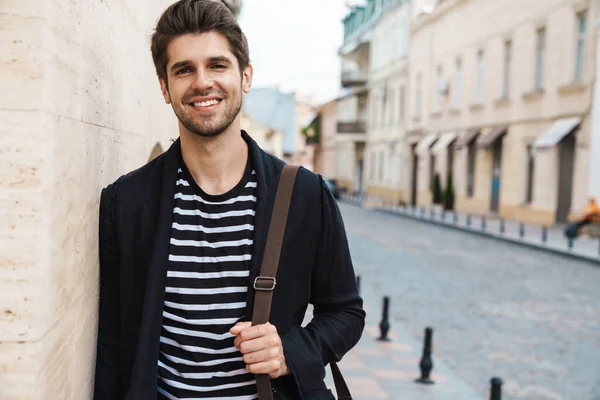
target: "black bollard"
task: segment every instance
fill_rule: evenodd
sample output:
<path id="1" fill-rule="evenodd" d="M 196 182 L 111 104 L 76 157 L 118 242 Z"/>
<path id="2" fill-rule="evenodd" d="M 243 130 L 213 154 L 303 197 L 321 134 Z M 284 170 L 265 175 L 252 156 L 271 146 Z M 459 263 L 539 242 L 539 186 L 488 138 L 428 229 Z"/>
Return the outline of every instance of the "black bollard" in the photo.
<path id="1" fill-rule="evenodd" d="M 490 381 L 491 383 L 490 400 L 501 400 L 502 396 L 502 386 L 503 382 L 500 378 L 496 377 L 493 377 Z"/>
<path id="2" fill-rule="evenodd" d="M 546 226 L 543 226 L 542 229 L 542 243 L 545 244 L 547 243 L 547 238 L 548 230 Z"/>
<path id="3" fill-rule="evenodd" d="M 502 234 L 502 236 L 505 232 L 505 221 L 506 220 L 502 219 L 500 221 L 500 234 Z"/>
<path id="4" fill-rule="evenodd" d="M 469 213 L 466 218 L 466 223 L 467 227 L 470 227 L 471 225 L 471 216 Z"/>
<path id="5" fill-rule="evenodd" d="M 419 365 L 421 376 L 419 379 L 415 380 L 415 382 L 423 384 L 432 384 L 435 382 L 430 379 L 431 370 L 433 370 L 432 351 L 432 337 L 433 329 L 430 327 L 426 327 L 425 332 L 424 345 L 422 357 Z"/>
<path id="6" fill-rule="evenodd" d="M 361 279 L 360 276 L 357 276 L 356 279 L 357 288 L 359 295 L 360 293 L 360 283 Z"/>
<path id="7" fill-rule="evenodd" d="M 485 216 L 483 216 L 481 220 L 481 227 L 482 231 L 485 231 L 486 229 L 486 223 L 487 221 Z"/>
<path id="8" fill-rule="evenodd" d="M 524 223 L 520 223 L 519 228 L 519 236 L 521 239 L 524 238 L 525 234 L 525 230 Z"/>
<path id="9" fill-rule="evenodd" d="M 568 250 L 572 250 L 573 248 L 574 243 L 574 239 L 570 237 L 569 239 L 568 237 Z"/>
<path id="10" fill-rule="evenodd" d="M 389 319 L 389 297 L 385 296 L 383 299 L 383 306 L 382 319 L 379 326 L 380 328 L 381 336 L 376 340 L 383 341 L 387 341 L 391 340 L 387 336 L 390 328 Z"/>

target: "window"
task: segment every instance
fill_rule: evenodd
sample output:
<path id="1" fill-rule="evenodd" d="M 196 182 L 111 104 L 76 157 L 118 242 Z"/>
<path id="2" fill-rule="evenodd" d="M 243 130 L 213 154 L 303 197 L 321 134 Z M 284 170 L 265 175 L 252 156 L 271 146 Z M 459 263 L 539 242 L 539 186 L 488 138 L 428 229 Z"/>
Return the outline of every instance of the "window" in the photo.
<path id="1" fill-rule="evenodd" d="M 369 113 L 370 125 L 372 127 L 376 127 L 377 125 L 377 99 L 373 92 L 373 94 L 370 97 L 371 108 L 371 112 Z"/>
<path id="2" fill-rule="evenodd" d="M 435 171 L 435 164 L 436 158 L 433 152 L 431 152 L 429 156 L 429 187 L 432 191 L 433 190 L 433 186 Z"/>
<path id="3" fill-rule="evenodd" d="M 416 82 L 415 103 L 415 117 L 420 117 L 421 113 L 421 76 L 419 73 L 416 78 Z"/>
<path id="4" fill-rule="evenodd" d="M 462 61 L 459 59 L 457 59 L 456 64 L 456 68 L 454 80 L 453 100 L 453 105 L 457 106 L 459 105 L 461 100 L 462 72 Z"/>
<path id="5" fill-rule="evenodd" d="M 512 42 L 507 40 L 504 45 L 504 70 L 502 92 L 502 98 L 509 98 L 510 88 L 510 76 L 511 64 Z"/>
<path id="6" fill-rule="evenodd" d="M 390 101 L 389 101 L 387 125 L 390 126 L 394 124 L 396 108 L 395 110 L 395 91 L 392 89 L 390 89 Z"/>
<path id="7" fill-rule="evenodd" d="M 405 23 L 401 25 L 401 31 L 400 46 L 401 50 L 400 53 L 401 57 L 403 57 L 407 55 L 408 51 L 408 40 L 409 32 L 408 25 L 409 24 Z"/>
<path id="8" fill-rule="evenodd" d="M 484 60 L 484 55 L 483 50 L 480 50 L 477 55 L 477 61 L 476 80 L 475 103 L 483 103 L 483 86 L 484 64 L 483 66 Z"/>
<path id="9" fill-rule="evenodd" d="M 370 169 L 369 174 L 371 181 L 374 181 L 375 179 L 376 165 L 376 154 L 373 150 L 373 152 L 371 152 L 370 163 Z"/>
<path id="10" fill-rule="evenodd" d="M 404 117 L 404 110 L 405 94 L 405 90 L 404 86 L 401 86 L 399 90 L 399 105 L 398 122 L 400 123 L 403 121 Z"/>
<path id="11" fill-rule="evenodd" d="M 545 41 L 545 37 L 546 33 L 545 28 L 541 28 L 537 30 L 536 51 L 535 71 L 534 88 L 536 90 L 540 90 L 543 86 L 543 67 L 544 61 Z"/>
<path id="12" fill-rule="evenodd" d="M 587 12 L 583 12 L 578 15 L 578 27 L 576 49 L 576 57 L 575 74 L 574 79 L 579 82 L 583 77 L 584 68 L 584 64 L 585 58 L 584 59 L 585 45 L 585 36 L 587 28 Z"/>
<path id="13" fill-rule="evenodd" d="M 443 68 L 439 67 L 437 69 L 436 78 L 434 97 L 435 101 L 434 108 L 434 112 L 440 112 L 442 107 L 442 88 L 443 82 L 442 73 L 442 69 Z"/>
<path id="14" fill-rule="evenodd" d="M 384 158 L 385 156 L 384 151 L 381 151 L 379 157 L 379 182 L 382 182 L 384 178 L 383 173 L 384 175 Z"/>
<path id="15" fill-rule="evenodd" d="M 385 88 L 381 89 L 381 110 L 379 110 L 381 114 L 381 116 L 379 120 L 379 126 L 380 128 L 384 126 L 386 122 L 385 117 L 385 113 L 387 109 L 387 90 L 388 89 Z"/>
<path id="16" fill-rule="evenodd" d="M 473 197 L 474 193 L 475 166 L 476 156 L 476 145 L 474 139 L 468 146 L 468 157 L 467 180 L 467 191 L 466 195 L 470 198 Z"/>
<path id="17" fill-rule="evenodd" d="M 532 145 L 527 145 L 527 174 L 526 191 L 526 195 L 525 202 L 528 204 L 532 203 L 533 197 L 533 189 L 534 167 L 534 160 L 533 149 Z"/>
<path id="18" fill-rule="evenodd" d="M 454 150 L 452 144 L 449 144 L 447 148 L 447 168 L 446 177 L 447 179 L 448 175 L 453 173 L 454 159 Z M 448 185 L 448 181 L 446 178 L 446 186 Z"/>

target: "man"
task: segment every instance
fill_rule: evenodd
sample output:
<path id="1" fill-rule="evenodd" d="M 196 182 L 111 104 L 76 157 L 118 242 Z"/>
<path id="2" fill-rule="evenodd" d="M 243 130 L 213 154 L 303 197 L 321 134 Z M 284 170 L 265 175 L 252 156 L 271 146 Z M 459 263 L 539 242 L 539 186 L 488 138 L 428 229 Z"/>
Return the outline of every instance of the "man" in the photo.
<path id="1" fill-rule="evenodd" d="M 122 177 L 102 191 L 100 209 L 100 298 L 95 390 L 95 400 L 205 399 L 257 399 L 255 374 L 270 376 L 275 399 L 333 400 L 333 396 L 323 383 L 326 364 L 337 361 L 357 343 L 363 331 L 365 315 L 357 289 L 342 219 L 332 195 L 321 177 L 301 168 L 296 178 L 281 254 L 269 323 L 251 326 L 254 295 L 253 282 L 259 272 L 278 181 L 284 162 L 262 151 L 239 124 L 243 93 L 250 91 L 253 69 L 249 62 L 247 41 L 231 12 L 222 3 L 209 0 L 182 0 L 169 7 L 161 17 L 152 38 L 152 54 L 165 102 L 171 105 L 179 121 L 179 138 L 166 153 L 143 167 Z M 308 326 L 301 326 L 309 302 L 314 305 L 314 317 Z"/>
<path id="2" fill-rule="evenodd" d="M 581 217 L 576 221 L 570 224 L 565 227 L 565 234 L 567 238 L 575 238 L 579 235 L 581 230 L 585 227 L 591 224 L 595 224 L 600 223 L 600 209 L 597 204 L 595 197 L 591 196 L 588 201 L 588 203 L 584 209 Z"/>

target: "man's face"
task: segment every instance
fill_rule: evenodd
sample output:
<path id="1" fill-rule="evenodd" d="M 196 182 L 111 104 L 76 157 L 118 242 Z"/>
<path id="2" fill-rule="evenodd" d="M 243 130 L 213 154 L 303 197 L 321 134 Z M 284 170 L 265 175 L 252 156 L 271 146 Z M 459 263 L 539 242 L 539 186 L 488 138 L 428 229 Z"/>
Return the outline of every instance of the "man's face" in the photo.
<path id="1" fill-rule="evenodd" d="M 184 34 L 172 40 L 167 49 L 168 62 L 167 69 L 168 84 L 160 79 L 161 89 L 166 102 L 171 105 L 182 126 L 190 132 L 203 137 L 217 136 L 228 128 L 240 113 L 242 102 L 242 92 L 247 93 L 250 89 L 252 74 L 252 67 L 248 66 L 241 75 L 237 60 L 231 51 L 227 39 L 219 33 L 208 32 L 201 34 Z"/>

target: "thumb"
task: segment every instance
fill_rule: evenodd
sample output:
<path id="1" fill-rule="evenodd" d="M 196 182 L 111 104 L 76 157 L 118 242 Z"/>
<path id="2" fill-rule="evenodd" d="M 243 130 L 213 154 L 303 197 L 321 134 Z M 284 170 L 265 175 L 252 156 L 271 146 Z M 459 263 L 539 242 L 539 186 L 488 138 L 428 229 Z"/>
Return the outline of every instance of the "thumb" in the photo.
<path id="1" fill-rule="evenodd" d="M 233 335 L 235 335 L 237 336 L 241 331 L 250 327 L 251 327 L 252 323 L 250 322 L 238 322 L 231 328 L 229 332 Z"/>

